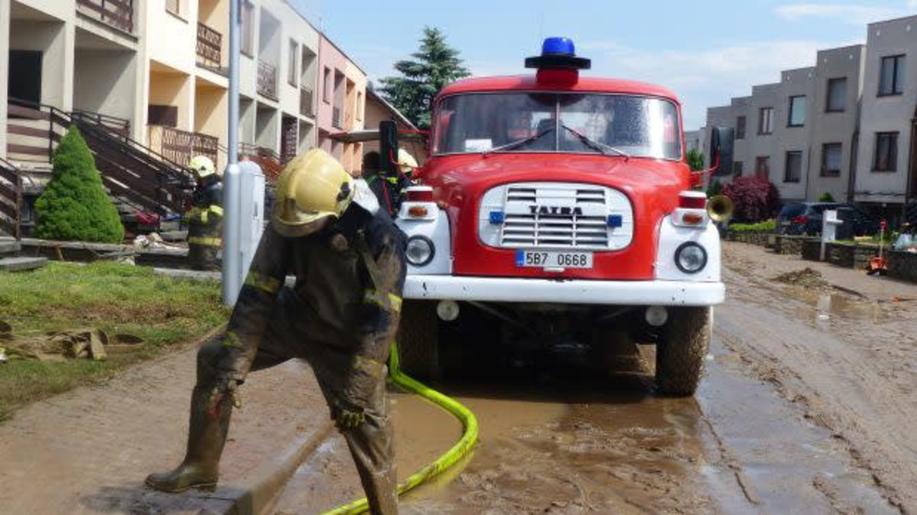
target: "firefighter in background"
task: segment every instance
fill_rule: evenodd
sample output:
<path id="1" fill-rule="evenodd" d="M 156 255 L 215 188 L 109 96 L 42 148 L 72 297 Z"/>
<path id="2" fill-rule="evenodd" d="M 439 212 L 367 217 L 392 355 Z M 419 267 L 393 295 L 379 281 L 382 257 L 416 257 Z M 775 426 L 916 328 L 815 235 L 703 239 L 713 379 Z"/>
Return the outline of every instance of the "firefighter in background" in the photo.
<path id="1" fill-rule="evenodd" d="M 192 392 L 189 436 L 185 460 L 171 472 L 150 475 L 145 482 L 154 489 L 176 493 L 191 488 L 214 488 L 218 478 L 218 464 L 227 434 L 231 409 L 237 405 L 237 391 L 249 371 L 267 368 L 296 357 L 309 361 L 330 409 L 331 416 L 346 439 L 374 514 L 397 513 L 393 444 L 386 389 L 387 361 L 400 317 L 401 294 L 405 278 L 405 235 L 396 227 L 363 180 L 353 179 L 333 157 L 317 148 L 290 161 L 277 181 L 277 198 L 270 223 L 264 233 L 224 335 L 202 346 L 197 357 L 197 383 Z M 296 275 L 295 286 L 283 286 L 287 274 Z"/>
<path id="2" fill-rule="evenodd" d="M 388 211 L 390 216 L 394 216 L 397 212 L 403 199 L 404 192 L 411 184 L 412 171 L 418 167 L 416 159 L 404 149 L 399 149 L 397 162 L 398 172 L 393 175 L 384 173 L 381 169 L 381 157 L 379 152 L 375 151 L 367 152 L 363 158 L 363 175 L 381 205 Z"/>
<path id="3" fill-rule="evenodd" d="M 196 173 L 197 185 L 192 200 L 192 208 L 186 215 L 189 226 L 188 235 L 189 252 L 188 259 L 191 268 L 197 270 L 220 270 L 219 254 L 222 246 L 223 216 L 223 194 L 222 179 L 216 169 L 212 160 L 205 156 L 195 156 L 188 165 Z"/>

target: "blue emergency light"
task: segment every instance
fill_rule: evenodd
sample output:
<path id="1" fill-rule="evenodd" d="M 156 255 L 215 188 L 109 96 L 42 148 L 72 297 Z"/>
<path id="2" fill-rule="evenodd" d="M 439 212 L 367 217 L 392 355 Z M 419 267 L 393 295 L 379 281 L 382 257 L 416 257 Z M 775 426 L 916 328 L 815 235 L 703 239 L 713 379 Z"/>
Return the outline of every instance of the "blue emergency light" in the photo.
<path id="1" fill-rule="evenodd" d="M 575 56 L 575 46 L 573 42 L 570 38 L 562 37 L 549 37 L 544 40 L 542 46 L 542 51 L 540 56 L 529 57 L 525 59 L 525 68 L 548 69 L 571 69 L 575 70 L 590 69 L 592 60 L 585 58 Z"/>

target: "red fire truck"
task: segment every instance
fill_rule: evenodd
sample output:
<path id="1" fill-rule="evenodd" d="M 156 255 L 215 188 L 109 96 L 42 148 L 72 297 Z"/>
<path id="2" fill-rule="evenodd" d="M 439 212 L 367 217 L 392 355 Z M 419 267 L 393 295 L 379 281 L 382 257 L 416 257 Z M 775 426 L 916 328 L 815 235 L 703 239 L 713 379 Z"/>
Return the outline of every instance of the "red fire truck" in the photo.
<path id="1" fill-rule="evenodd" d="M 485 345 L 514 364 L 532 355 L 580 354 L 591 356 L 622 334 L 635 342 L 656 344 L 656 381 L 658 392 L 674 395 L 693 395 L 701 376 L 712 326 L 712 306 L 725 300 L 720 274 L 720 241 L 703 193 L 690 189 L 697 182 L 686 162 L 679 100 L 669 89 L 635 81 L 579 76 L 591 61 L 576 55 L 573 42 L 566 38 L 547 38 L 539 56 L 526 59 L 526 67 L 536 69 L 535 75 L 471 78 L 448 85 L 437 95 L 432 115 L 430 158 L 415 174 L 419 184 L 408 189 L 396 221 L 408 236 L 409 267 L 399 340 L 404 368 L 421 377 L 438 375 L 458 346 Z"/>

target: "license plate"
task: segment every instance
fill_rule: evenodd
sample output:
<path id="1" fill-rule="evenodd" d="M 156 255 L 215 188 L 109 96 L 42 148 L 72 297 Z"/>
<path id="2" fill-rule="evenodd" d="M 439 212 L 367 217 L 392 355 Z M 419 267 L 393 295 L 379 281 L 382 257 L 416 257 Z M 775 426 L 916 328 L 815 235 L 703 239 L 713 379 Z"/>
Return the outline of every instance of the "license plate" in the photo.
<path id="1" fill-rule="evenodd" d="M 516 253 L 516 267 L 566 268 L 593 268 L 593 252 L 573 252 L 551 251 L 523 250 L 518 250 Z"/>

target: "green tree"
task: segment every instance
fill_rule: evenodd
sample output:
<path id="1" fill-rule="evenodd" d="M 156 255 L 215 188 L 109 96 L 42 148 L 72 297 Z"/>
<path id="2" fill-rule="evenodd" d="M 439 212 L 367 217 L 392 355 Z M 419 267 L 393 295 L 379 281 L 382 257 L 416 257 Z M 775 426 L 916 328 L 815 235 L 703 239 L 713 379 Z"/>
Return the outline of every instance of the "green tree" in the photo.
<path id="1" fill-rule="evenodd" d="M 697 171 L 698 170 L 702 170 L 704 167 L 704 154 L 700 150 L 696 149 L 692 149 L 687 152 L 687 161 L 691 170 Z"/>
<path id="2" fill-rule="evenodd" d="M 402 75 L 380 79 L 382 95 L 416 125 L 421 128 L 429 128 L 432 104 L 435 94 L 446 85 L 456 80 L 470 75 L 469 71 L 463 66 L 457 50 L 452 48 L 446 43 L 445 36 L 438 28 L 424 27 L 419 49 L 411 55 L 415 60 L 402 60 L 395 63 L 394 68 Z"/>
<path id="3" fill-rule="evenodd" d="M 835 202 L 835 200 L 831 193 L 827 192 L 824 192 L 818 199 L 819 202 Z"/>
<path id="4" fill-rule="evenodd" d="M 92 155 L 85 141 L 76 127 L 72 125 L 61 141 L 53 155 L 53 175 L 41 196 L 36 200 L 35 207 L 38 218 L 36 232 L 37 237 L 46 239 L 117 243 L 123 239 L 124 231 L 116 208 L 105 192 Z"/>

